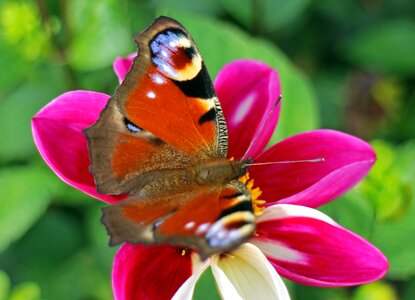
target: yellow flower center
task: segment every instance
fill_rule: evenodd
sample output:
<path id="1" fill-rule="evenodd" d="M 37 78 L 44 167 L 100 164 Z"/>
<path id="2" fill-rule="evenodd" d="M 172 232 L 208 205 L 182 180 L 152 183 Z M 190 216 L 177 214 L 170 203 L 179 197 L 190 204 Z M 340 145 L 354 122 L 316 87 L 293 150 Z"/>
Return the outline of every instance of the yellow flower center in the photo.
<path id="1" fill-rule="evenodd" d="M 177 252 L 182 256 L 185 256 L 190 254 L 190 250 L 187 248 L 183 248 L 179 247 L 181 248 L 177 248 Z"/>
<path id="2" fill-rule="evenodd" d="M 251 179 L 248 171 L 246 174 L 239 178 L 239 179 L 248 189 L 250 193 L 252 202 L 253 209 L 254 213 L 257 217 L 262 215 L 265 208 L 265 205 L 266 201 L 264 200 L 259 199 L 262 193 L 261 189 L 258 187 L 254 187 L 254 180 L 253 178 Z"/>

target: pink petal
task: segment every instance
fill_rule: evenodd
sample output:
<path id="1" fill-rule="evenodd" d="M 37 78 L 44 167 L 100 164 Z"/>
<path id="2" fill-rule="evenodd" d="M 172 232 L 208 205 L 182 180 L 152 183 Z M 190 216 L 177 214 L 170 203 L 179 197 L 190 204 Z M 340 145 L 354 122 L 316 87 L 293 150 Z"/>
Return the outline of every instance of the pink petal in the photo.
<path id="1" fill-rule="evenodd" d="M 121 84 L 132 65 L 133 61 L 133 60 L 137 55 L 137 53 L 133 53 L 126 57 L 117 57 L 114 62 L 113 65 L 114 72 L 115 72 L 119 80 L 120 85 Z"/>
<path id="2" fill-rule="evenodd" d="M 66 183 L 98 199 L 111 203 L 117 202 L 121 197 L 116 197 L 97 193 L 93 177 L 89 170 L 90 161 L 87 146 L 87 141 L 82 131 L 94 123 L 98 119 L 100 112 L 105 106 L 110 96 L 101 93 L 85 91 L 73 91 L 61 95 L 48 104 L 35 115 L 32 121 L 32 130 L 35 143 L 41 155 L 51 169 Z"/>
<path id="3" fill-rule="evenodd" d="M 301 160 L 324 158 L 324 162 L 314 162 L 279 164 L 252 167 L 249 171 L 256 184 L 264 192 L 260 197 L 270 204 L 277 202 L 297 204 L 312 207 L 317 207 L 326 203 L 343 194 L 365 176 L 376 160 L 375 153 L 369 144 L 355 137 L 339 132 L 331 130 L 318 130 L 296 135 L 284 140 L 267 150 L 255 162 L 265 162 Z"/>
<path id="4" fill-rule="evenodd" d="M 280 84 L 277 73 L 267 65 L 260 62 L 249 60 L 239 60 L 228 64 L 221 71 L 218 75 L 215 81 L 215 89 L 219 98 L 225 117 L 227 123 L 229 134 L 229 157 L 242 158 L 253 138 L 265 121 L 281 93 Z M 280 105 L 278 105 L 259 136 L 250 150 L 247 157 L 255 157 L 262 151 L 269 141 L 274 131 L 278 120 Z"/>
<path id="5" fill-rule="evenodd" d="M 170 299 L 180 287 L 192 274 L 192 261 L 190 253 L 183 255 L 179 249 L 171 246 L 165 245 L 149 246 L 124 244 L 115 255 L 112 277 L 114 296 L 116 300 L 127 300 L 146 299 L 150 300 L 157 299 Z"/>
<path id="6" fill-rule="evenodd" d="M 356 285 L 370 282 L 381 278 L 386 272 L 388 268 L 388 262 L 380 251 L 362 238 L 340 226 L 322 213 L 310 208 L 293 205 L 275 205 L 266 209 L 264 216 L 260 217 L 257 224 L 257 235 L 249 241 L 261 249 L 280 274 L 299 283 L 316 286 L 326 286 L 331 287 Z"/>

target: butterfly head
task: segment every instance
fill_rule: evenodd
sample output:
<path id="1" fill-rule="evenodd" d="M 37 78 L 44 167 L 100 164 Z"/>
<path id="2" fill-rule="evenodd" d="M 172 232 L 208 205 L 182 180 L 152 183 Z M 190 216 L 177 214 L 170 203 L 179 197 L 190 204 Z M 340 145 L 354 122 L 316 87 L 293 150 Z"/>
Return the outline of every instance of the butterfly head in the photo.
<path id="1" fill-rule="evenodd" d="M 250 158 L 242 160 L 238 161 L 237 160 L 235 166 L 236 170 L 239 170 L 239 174 L 238 178 L 246 174 L 250 166 L 253 164 L 254 160 Z"/>

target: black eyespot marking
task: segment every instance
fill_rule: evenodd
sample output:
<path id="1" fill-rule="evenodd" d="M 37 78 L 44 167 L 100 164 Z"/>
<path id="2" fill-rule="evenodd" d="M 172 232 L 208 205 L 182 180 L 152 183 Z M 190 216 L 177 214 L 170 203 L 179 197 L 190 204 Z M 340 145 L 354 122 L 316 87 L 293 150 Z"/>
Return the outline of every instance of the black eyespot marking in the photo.
<path id="1" fill-rule="evenodd" d="M 198 74 L 192 79 L 184 81 L 179 81 L 175 80 L 173 81 L 181 90 L 185 95 L 189 97 L 205 99 L 209 99 L 216 95 L 208 73 L 204 63 L 202 63 L 202 67 Z"/>
<path id="2" fill-rule="evenodd" d="M 126 127 L 130 132 L 135 133 L 143 130 L 143 129 L 133 123 L 126 118 L 124 118 L 124 123 L 126 126 Z"/>
<path id="3" fill-rule="evenodd" d="M 205 123 L 206 122 L 212 121 L 216 119 L 216 110 L 213 108 L 212 108 L 206 112 L 206 113 L 201 116 L 198 122 L 201 125 Z"/>
<path id="4" fill-rule="evenodd" d="M 240 202 L 234 206 L 227 209 L 223 211 L 222 212 L 219 218 L 219 219 L 225 216 L 229 215 L 233 213 L 238 212 L 248 211 L 253 212 L 253 209 L 251 201 L 242 201 Z"/>
<path id="5" fill-rule="evenodd" d="M 185 48 L 183 49 L 186 56 L 190 59 L 191 59 L 196 56 L 196 51 L 194 47 L 192 45 L 191 47 Z"/>
<path id="6" fill-rule="evenodd" d="M 183 30 L 182 30 L 178 28 L 169 28 L 162 32 L 163 33 L 165 33 L 169 35 L 169 33 L 171 33 L 177 36 L 177 37 L 186 36 Z"/>

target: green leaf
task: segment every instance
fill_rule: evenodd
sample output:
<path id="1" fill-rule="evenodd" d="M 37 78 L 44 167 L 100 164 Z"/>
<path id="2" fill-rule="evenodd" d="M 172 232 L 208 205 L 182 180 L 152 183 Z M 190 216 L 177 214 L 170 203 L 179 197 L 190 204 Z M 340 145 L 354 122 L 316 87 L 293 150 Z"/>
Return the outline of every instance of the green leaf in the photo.
<path id="1" fill-rule="evenodd" d="M 0 147 L 0 164 L 5 162 L 16 161 L 22 161 L 32 156 L 36 152 L 31 131 L 31 119 L 44 105 L 50 101 L 60 93 L 65 90 L 65 78 L 60 68 L 49 65 L 39 66 L 36 70 L 36 75 L 28 79 L 27 81 L 5 97 L 5 99 L 0 99 L 0 109 L 1 113 L 0 122 L 0 138 L 3 142 Z"/>
<path id="2" fill-rule="evenodd" d="M 396 164 L 400 159 L 400 148 L 395 149 L 390 145 L 383 141 L 373 141 L 372 144 L 377 155 L 378 159 L 367 179 L 362 182 L 359 189 L 368 199 L 372 201 L 375 207 L 376 219 L 380 222 L 386 222 L 394 219 L 398 219 L 407 212 L 411 204 L 413 193 L 411 189 L 411 182 L 402 178 L 402 168 Z M 414 165 L 409 160 L 407 166 Z"/>
<path id="3" fill-rule="evenodd" d="M 415 224 L 414 226 L 415 211 L 414 200 L 408 212 L 402 217 L 395 221 L 386 223 L 376 224 L 374 232 L 371 240 L 387 257 L 390 263 L 390 268 L 388 274 L 389 277 L 397 279 L 403 279 L 407 278 L 415 273 L 415 254 L 413 249 L 415 249 L 415 242 L 414 238 L 415 234 Z"/>
<path id="4" fill-rule="evenodd" d="M 41 298 L 41 292 L 40 288 L 37 283 L 31 282 L 24 282 L 14 287 L 10 295 L 9 300 L 40 300 Z"/>
<path id="5" fill-rule="evenodd" d="M 321 119 L 324 120 L 324 127 L 335 129 L 339 129 L 343 127 L 344 121 L 343 119 L 344 115 L 345 104 L 343 100 L 345 93 L 345 79 L 348 75 L 345 71 L 338 68 L 329 71 L 325 70 L 322 70 L 315 74 L 312 79 L 317 94 L 317 98 L 319 103 L 319 109 L 321 113 Z"/>
<path id="6" fill-rule="evenodd" d="M 294 292 L 293 299 L 299 299 L 297 300 L 306 299 L 331 300 L 349 300 L 349 297 L 347 297 L 346 290 L 343 288 L 321 288 L 319 287 L 305 286 L 297 284 L 296 283 Z"/>
<path id="7" fill-rule="evenodd" d="M 6 92 L 12 87 L 16 85 L 25 78 L 27 73 L 31 66 L 14 49 L 4 41 L 2 36 L 0 34 L 0 64 L 1 68 L 9 71 L 5 72 L 0 72 L 0 93 Z"/>
<path id="8" fill-rule="evenodd" d="M 392 285 L 386 283 L 381 281 L 378 281 L 373 283 L 360 286 L 356 289 L 353 295 L 353 300 L 399 300 L 397 293 Z"/>
<path id="9" fill-rule="evenodd" d="M 0 264 L 5 264 L 13 271 L 15 281 L 24 281 L 34 278 L 41 288 L 44 299 L 58 299 L 62 300 L 83 299 L 111 299 L 111 287 L 110 280 L 112 257 L 101 262 L 94 251 L 89 251 L 85 231 L 83 216 L 83 208 L 78 210 L 72 208 L 61 209 L 52 205 L 41 219 L 31 228 L 29 232 L 5 252 L 1 257 Z"/>
<path id="10" fill-rule="evenodd" d="M 4 255 L 6 257 L 12 255 L 8 259 L 10 262 L 16 264 L 15 268 L 19 270 L 20 280 L 24 280 L 27 278 L 35 278 L 43 288 L 43 283 L 41 279 L 44 276 L 49 279 L 51 270 L 56 269 L 58 265 L 69 257 L 82 246 L 82 236 L 83 230 L 78 218 L 68 212 L 51 207 L 35 225 L 31 228 L 29 232 L 10 248 Z M 37 253 L 33 256 L 27 255 L 29 248 L 32 253 Z M 48 293 L 47 289 L 41 289 Z M 22 264 L 24 268 L 19 265 Z"/>
<path id="11" fill-rule="evenodd" d="M 0 300 L 6 300 L 8 297 L 10 289 L 10 284 L 11 286 L 10 280 L 8 276 L 4 271 L 0 270 Z"/>
<path id="12" fill-rule="evenodd" d="M 55 175 L 55 177 L 58 182 L 59 188 L 56 196 L 53 200 L 54 204 L 72 207 L 79 207 L 88 206 L 92 203 L 96 202 L 97 200 L 75 188 L 70 186 L 63 182 Z"/>
<path id="13" fill-rule="evenodd" d="M 69 15 L 73 39 L 68 50 L 69 60 L 71 64 L 75 69 L 84 71 L 100 69 L 111 65 L 115 57 L 128 54 L 133 49 L 132 36 L 129 32 L 128 21 L 122 2 L 115 0 L 95 0 L 89 1 L 76 0 L 68 2 Z"/>
<path id="14" fill-rule="evenodd" d="M 0 171 L 0 189 L 2 193 L 0 204 L 0 228 L 2 228 L 2 232 L 0 236 L 0 252 L 7 248 L 13 242 L 20 238 L 44 212 L 56 190 L 55 181 L 50 179 L 51 173 L 44 168 L 34 167 L 29 166 L 25 167 L 4 169 Z"/>
<path id="15" fill-rule="evenodd" d="M 212 272 L 212 271 L 210 267 L 204 271 L 198 281 L 196 285 L 193 297 L 194 300 L 210 300 L 221 299 L 221 298 L 217 289 L 215 279 Z"/>
<path id="16" fill-rule="evenodd" d="M 415 174 L 415 165 L 414 161 L 415 145 L 415 140 L 408 140 L 403 144 L 399 145 L 398 150 L 398 156 L 396 160 L 395 158 L 394 165 L 401 175 L 402 179 L 406 182 L 414 184 Z"/>
<path id="17" fill-rule="evenodd" d="M 293 0 L 289 1 L 279 0 L 262 0 L 258 1 L 246 0 L 221 0 L 220 2 L 229 14 L 247 27 L 255 31 L 258 30 L 272 31 L 288 25 L 300 17 L 310 3 L 310 0 Z"/>
<path id="18" fill-rule="evenodd" d="M 112 260 L 106 261 L 108 268 L 104 269 L 99 265 L 93 253 L 89 252 L 84 249 L 82 249 L 49 271 L 55 276 L 51 280 L 50 276 L 45 276 L 43 283 L 45 287 L 49 287 L 47 294 L 45 293 L 45 299 L 71 300 L 76 299 L 92 299 L 109 300 L 113 299 L 111 287 L 111 271 L 110 271 Z"/>
<path id="19" fill-rule="evenodd" d="M 183 23 L 192 35 L 199 48 L 213 79 L 222 67 L 226 64 L 237 59 L 254 59 L 267 63 L 278 71 L 282 87 L 282 109 L 279 124 L 273 140 L 283 138 L 299 132 L 315 129 L 319 124 L 319 116 L 316 104 L 315 95 L 309 80 L 299 72 L 289 60 L 286 55 L 277 48 L 264 40 L 253 38 L 231 25 L 199 16 L 197 17 L 185 16 L 178 13 L 172 13 L 179 21 Z"/>
<path id="20" fill-rule="evenodd" d="M 109 238 L 104 226 L 101 222 L 102 213 L 101 208 L 106 204 L 97 202 L 90 206 L 86 212 L 86 231 L 89 241 L 91 245 L 91 251 L 93 251 L 95 257 L 104 262 L 108 262 L 108 270 L 110 267 L 110 262 L 112 262 L 114 256 L 118 248 L 108 246 Z"/>
<path id="21" fill-rule="evenodd" d="M 403 298 L 402 296 L 401 300 L 411 300 L 415 299 L 415 279 L 413 278 L 412 278 L 407 285 L 403 293 Z"/>
<path id="22" fill-rule="evenodd" d="M 291 74 L 288 71 L 285 75 L 281 74 L 280 78 L 282 83 L 282 93 L 283 97 L 282 102 L 280 116 L 277 129 L 270 142 L 272 144 L 281 139 L 306 131 L 312 130 L 319 127 L 319 114 L 314 91 L 310 82 L 306 77 L 296 70 L 293 70 Z"/>
<path id="23" fill-rule="evenodd" d="M 41 23 L 39 15 L 34 3 L 27 1 L 3 1 L 0 5 L 0 65 L 3 71 L 0 74 L 0 91 L 6 91 L 13 87 L 27 77 L 37 64 L 36 60 L 48 53 L 49 46 L 49 31 L 44 29 Z"/>
<path id="24" fill-rule="evenodd" d="M 204 15 L 217 15 L 222 12 L 222 8 L 220 4 L 219 5 L 219 0 L 208 0 L 210 1 L 202 0 L 195 0 L 191 1 L 185 0 L 164 0 L 156 2 L 156 7 L 160 14 L 161 15 L 170 15 L 170 11 L 185 11 L 190 14 L 191 13 L 199 14 Z"/>
<path id="25" fill-rule="evenodd" d="M 340 198 L 327 204 L 320 208 L 320 210 L 327 214 L 342 226 L 366 238 L 369 238 L 373 232 L 374 222 L 374 211 L 372 203 L 360 193 L 355 190 L 353 190 Z"/>
<path id="26" fill-rule="evenodd" d="M 381 24 L 377 24 L 361 31 L 350 39 L 343 45 L 341 50 L 348 59 L 354 63 L 368 69 L 383 72 L 389 72 L 404 75 L 412 75 L 415 71 L 415 56 L 412 54 L 415 53 L 415 22 L 407 20 L 396 20 L 385 22 Z"/>
<path id="27" fill-rule="evenodd" d="M 412 141 L 398 147 L 394 148 L 384 142 L 378 142 L 373 143 L 378 154 L 378 161 L 373 170 L 359 188 L 362 191 L 372 200 L 375 205 L 375 211 L 377 216 L 371 241 L 383 251 L 390 263 L 390 268 L 388 274 L 391 278 L 400 279 L 404 279 L 415 274 L 415 241 L 413 237 L 415 236 L 415 205 L 415 162 L 413 159 L 413 153 L 415 153 L 415 143 Z"/>
<path id="28" fill-rule="evenodd" d="M 322 0 L 313 2 L 313 9 L 317 10 L 319 14 L 319 20 L 321 23 L 321 19 L 328 20 L 337 26 L 330 26 L 334 33 L 340 30 L 344 26 L 350 27 L 351 23 L 355 26 L 358 26 L 365 18 L 372 17 L 367 14 L 367 10 L 362 9 L 362 3 L 353 1 L 341 1 Z M 319 28 L 319 25 L 313 24 L 312 28 Z M 352 18 L 354 22 L 349 22 Z"/>

